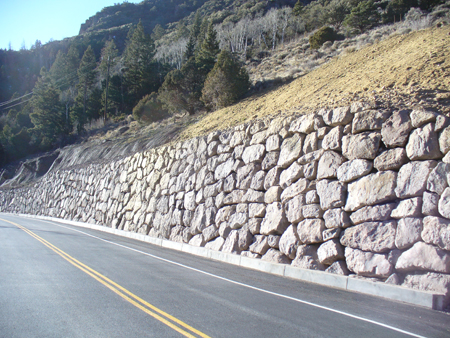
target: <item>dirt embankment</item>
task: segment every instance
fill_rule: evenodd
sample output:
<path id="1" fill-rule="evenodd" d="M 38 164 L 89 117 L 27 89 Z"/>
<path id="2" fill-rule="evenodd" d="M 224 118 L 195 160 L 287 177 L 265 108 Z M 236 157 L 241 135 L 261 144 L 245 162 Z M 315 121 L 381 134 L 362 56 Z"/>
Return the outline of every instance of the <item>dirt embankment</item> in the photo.
<path id="1" fill-rule="evenodd" d="M 420 103 L 431 105 L 440 105 L 445 111 L 450 103 L 450 26 L 443 26 L 420 31 L 412 32 L 406 35 L 397 35 L 375 44 L 370 45 L 360 50 L 334 58 L 328 63 L 302 77 L 274 90 L 252 96 L 234 105 L 206 115 L 197 123 L 188 127 L 180 134 L 179 138 L 188 138 L 208 132 L 215 129 L 221 129 L 268 115 L 286 112 L 308 112 L 318 108 L 342 106 L 353 100 L 380 101 L 409 105 Z"/>

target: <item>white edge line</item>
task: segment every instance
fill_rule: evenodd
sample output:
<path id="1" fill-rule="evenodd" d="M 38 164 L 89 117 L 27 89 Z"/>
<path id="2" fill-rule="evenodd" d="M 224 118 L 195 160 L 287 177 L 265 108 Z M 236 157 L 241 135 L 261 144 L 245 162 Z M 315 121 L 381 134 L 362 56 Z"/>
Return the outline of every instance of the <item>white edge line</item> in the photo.
<path id="1" fill-rule="evenodd" d="M 414 337 L 421 338 L 426 338 L 426 337 L 388 325 L 379 322 L 338 310 L 326 307 L 321 305 L 278 293 L 263 289 L 243 283 L 223 277 L 173 261 L 123 245 L 90 234 L 82 231 L 58 224 L 57 222 L 44 220 L 41 219 L 40 221 L 48 223 L 70 230 L 81 233 L 85 235 L 99 240 L 108 243 L 142 254 L 153 258 L 162 261 L 194 271 L 218 279 L 237 285 L 279 297 L 291 300 L 300 303 L 321 309 L 366 322 L 376 325 L 401 333 Z"/>

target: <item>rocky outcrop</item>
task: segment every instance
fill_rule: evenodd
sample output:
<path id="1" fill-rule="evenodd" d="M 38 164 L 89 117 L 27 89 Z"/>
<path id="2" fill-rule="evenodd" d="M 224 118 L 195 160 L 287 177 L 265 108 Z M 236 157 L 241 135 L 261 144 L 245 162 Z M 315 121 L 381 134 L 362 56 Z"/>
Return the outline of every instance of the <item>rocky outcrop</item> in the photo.
<path id="1" fill-rule="evenodd" d="M 226 252 L 299 267 L 355 276 L 427 290 L 450 294 L 450 163 L 449 128 L 440 114 L 422 109 L 389 111 L 363 105 L 354 111 L 348 107 L 320 111 L 316 114 L 256 121 L 182 142 L 151 149 L 105 164 L 94 164 L 78 169 L 50 171 L 36 184 L 27 188 L 0 191 L 0 211 L 51 216 L 92 223 Z"/>

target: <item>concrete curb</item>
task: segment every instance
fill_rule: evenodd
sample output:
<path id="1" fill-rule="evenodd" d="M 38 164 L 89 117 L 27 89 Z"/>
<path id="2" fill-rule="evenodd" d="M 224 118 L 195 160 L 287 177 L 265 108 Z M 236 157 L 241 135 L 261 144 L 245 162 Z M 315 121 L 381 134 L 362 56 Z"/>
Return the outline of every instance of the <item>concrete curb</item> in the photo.
<path id="1" fill-rule="evenodd" d="M 328 273 L 321 271 L 297 268 L 288 265 L 268 262 L 253 258 L 247 257 L 216 251 L 202 247 L 196 247 L 188 244 L 175 242 L 164 239 L 156 238 L 141 234 L 106 227 L 92 224 L 66 220 L 52 217 L 20 214 L 9 214 L 30 218 L 42 219 L 105 232 L 149 243 L 154 245 L 195 255 L 247 268 L 304 281 L 351 291 L 380 297 L 394 300 L 438 310 L 443 310 L 444 302 L 444 295 L 432 292 L 416 290 L 399 286 L 370 281 L 339 275 Z"/>

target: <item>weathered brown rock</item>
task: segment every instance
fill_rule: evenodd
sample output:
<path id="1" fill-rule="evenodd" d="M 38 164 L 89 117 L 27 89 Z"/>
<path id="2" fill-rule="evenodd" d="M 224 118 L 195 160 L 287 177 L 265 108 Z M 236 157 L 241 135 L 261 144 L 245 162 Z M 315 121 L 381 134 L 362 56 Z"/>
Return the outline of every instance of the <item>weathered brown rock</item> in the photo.
<path id="1" fill-rule="evenodd" d="M 362 223 L 356 226 L 350 227 L 344 230 L 344 234 L 341 238 L 341 244 L 351 248 L 380 253 L 388 251 L 395 248 L 395 237 L 397 225 L 395 221 L 387 221 L 383 222 L 368 222 Z"/>
<path id="2" fill-rule="evenodd" d="M 333 127 L 341 125 L 345 125 L 350 123 L 353 119 L 353 115 L 350 111 L 350 107 L 340 107 L 329 111 L 323 111 L 322 116 L 325 123 L 326 124 Z"/>
<path id="3" fill-rule="evenodd" d="M 427 110 L 422 107 L 414 108 L 410 115 L 412 125 L 414 128 L 418 128 L 427 123 L 436 121 L 436 116 L 437 114 L 432 111 Z"/>

